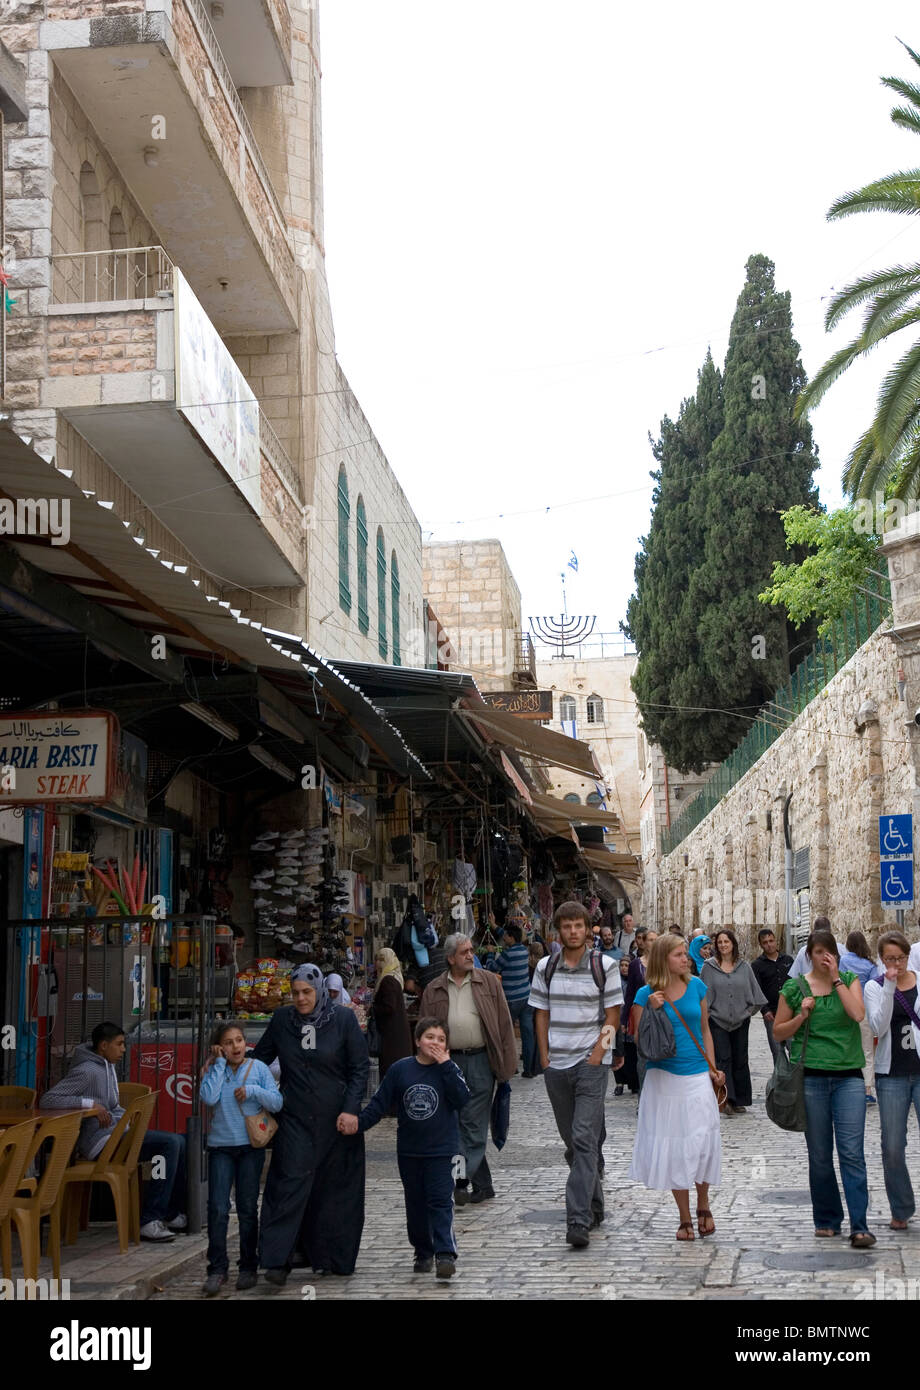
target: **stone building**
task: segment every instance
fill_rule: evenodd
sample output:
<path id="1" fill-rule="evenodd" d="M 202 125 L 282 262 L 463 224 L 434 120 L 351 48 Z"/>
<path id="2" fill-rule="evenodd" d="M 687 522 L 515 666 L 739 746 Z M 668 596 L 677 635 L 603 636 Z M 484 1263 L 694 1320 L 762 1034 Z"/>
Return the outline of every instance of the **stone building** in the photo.
<path id="1" fill-rule="evenodd" d="M 450 640 L 449 664 L 473 674 L 482 691 L 507 690 L 518 684 L 536 687 L 532 639 L 522 632 L 521 594 L 499 539 L 430 543 L 422 547 L 425 596 Z"/>
<path id="2" fill-rule="evenodd" d="M 659 911 L 658 868 L 662 850 L 662 837 L 708 779 L 710 773 L 684 774 L 669 766 L 659 745 L 650 743 L 641 727 L 636 731 L 639 778 L 639 823 L 644 895 L 644 924 L 657 929 L 668 924 Z"/>
<path id="3" fill-rule="evenodd" d="M 636 663 L 635 653 L 602 657 L 544 658 L 541 647 L 536 665 L 539 688 L 553 691 L 553 727 L 574 735 L 591 746 L 604 773 L 606 788 L 560 769 L 554 769 L 552 795 L 576 803 L 598 805 L 606 789 L 606 804 L 620 819 L 621 829 L 613 839 L 618 851 L 639 854 L 639 771 L 637 753 L 638 711 L 630 682 Z"/>
<path id="4" fill-rule="evenodd" d="M 194 0 L 16 0 L 0 9 L 0 37 L 26 66 L 28 122 L 7 127 L 4 151 L 7 241 L 12 247 L 6 402 L 16 430 L 124 521 L 140 545 L 189 574 L 208 594 L 253 621 L 300 635 L 331 656 L 400 663 L 423 629 L 421 535 L 417 520 L 338 365 L 324 263 L 318 13 L 314 0 L 209 3 Z"/>

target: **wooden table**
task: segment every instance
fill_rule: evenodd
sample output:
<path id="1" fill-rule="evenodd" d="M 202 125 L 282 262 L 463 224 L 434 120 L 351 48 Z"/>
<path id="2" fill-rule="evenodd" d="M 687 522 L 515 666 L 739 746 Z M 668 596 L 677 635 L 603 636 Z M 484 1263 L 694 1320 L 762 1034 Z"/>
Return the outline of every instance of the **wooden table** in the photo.
<path id="1" fill-rule="evenodd" d="M 0 1110 L 0 1132 L 19 1124 L 32 1120 L 36 1120 L 40 1123 L 56 1118 L 78 1114 L 88 1117 L 90 1112 L 81 1108 L 59 1109 L 45 1109 L 36 1107 L 13 1110 Z"/>

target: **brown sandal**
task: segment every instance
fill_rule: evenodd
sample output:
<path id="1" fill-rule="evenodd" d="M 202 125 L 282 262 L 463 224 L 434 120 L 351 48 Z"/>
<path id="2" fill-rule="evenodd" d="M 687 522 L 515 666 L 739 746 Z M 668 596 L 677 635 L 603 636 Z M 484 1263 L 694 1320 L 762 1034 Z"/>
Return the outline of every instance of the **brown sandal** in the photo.
<path id="1" fill-rule="evenodd" d="M 704 1209 L 697 1209 L 697 1218 L 699 1234 L 703 1238 L 714 1233 L 716 1228 L 715 1224 L 711 1211 Z M 705 1230 L 703 1228 L 703 1222 L 711 1222 L 711 1226 Z"/>
<path id="2" fill-rule="evenodd" d="M 691 1241 L 695 1240 L 695 1235 L 692 1222 L 682 1222 L 679 1226 L 676 1238 L 679 1241 Z M 685 1231 L 689 1233 L 685 1235 L 680 1234 Z"/>

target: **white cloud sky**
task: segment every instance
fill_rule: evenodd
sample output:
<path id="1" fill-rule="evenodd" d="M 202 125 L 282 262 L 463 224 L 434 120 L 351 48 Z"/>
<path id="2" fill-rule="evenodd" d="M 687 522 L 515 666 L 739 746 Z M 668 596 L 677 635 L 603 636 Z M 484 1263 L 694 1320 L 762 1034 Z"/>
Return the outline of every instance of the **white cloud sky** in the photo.
<path id="1" fill-rule="evenodd" d="M 884 74 L 920 79 L 897 37 L 920 49 L 920 13 L 904 0 L 878 0 L 870 6 L 779 0 L 767 7 L 712 2 L 635 7 L 607 0 L 467 0 L 338 0 L 321 6 L 326 248 L 339 358 L 423 526 L 426 539 L 500 537 L 522 590 L 524 616 L 560 612 L 560 573 L 566 569 L 569 612 L 598 614 L 597 631 L 615 631 L 633 587 L 633 558 L 649 520 L 654 462 L 646 436 L 691 393 L 708 343 L 720 365 L 747 256 L 760 251 L 775 261 L 778 288 L 791 290 L 795 331 L 809 375 L 854 331 L 856 320 L 829 338 L 822 329 L 826 295 L 871 269 L 920 259 L 918 223 L 878 213 L 829 224 L 824 215 L 834 198 L 880 175 L 920 165 L 920 139 L 893 127 L 887 115 L 897 99 L 878 80 Z M 841 464 L 869 416 L 890 353 L 846 374 L 813 417 L 822 501 L 839 505 Z M 564 567 L 572 549 L 580 561 L 577 575 Z"/>

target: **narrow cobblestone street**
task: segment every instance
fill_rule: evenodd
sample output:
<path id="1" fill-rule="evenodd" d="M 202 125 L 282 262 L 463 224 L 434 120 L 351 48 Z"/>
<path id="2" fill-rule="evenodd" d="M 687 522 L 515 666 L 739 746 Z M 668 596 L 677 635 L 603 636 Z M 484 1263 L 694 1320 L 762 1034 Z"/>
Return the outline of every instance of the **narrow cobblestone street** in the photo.
<path id="1" fill-rule="evenodd" d="M 677 1214 L 671 1195 L 649 1192 L 627 1179 L 636 1120 L 635 1100 L 607 1091 L 606 1222 L 585 1251 L 573 1251 L 564 1243 L 564 1160 L 542 1080 L 514 1079 L 511 1137 L 501 1153 L 488 1149 L 498 1195 L 492 1203 L 457 1209 L 456 1232 L 460 1255 L 456 1276 L 449 1284 L 411 1273 L 411 1251 L 406 1240 L 402 1194 L 395 1163 L 395 1121 L 384 1122 L 368 1136 L 367 1220 L 357 1270 L 351 1279 L 312 1276 L 310 1270 L 294 1270 L 284 1291 L 270 1291 L 263 1282 L 246 1295 L 233 1292 L 233 1276 L 221 1298 L 302 1300 L 371 1299 L 715 1299 L 804 1300 L 875 1298 L 878 1278 L 920 1281 L 920 1225 L 899 1236 L 888 1229 L 889 1214 L 882 1180 L 877 1106 L 870 1106 L 865 1139 L 870 1185 L 869 1223 L 879 1242 L 871 1253 L 852 1251 L 845 1235 L 838 1241 L 815 1240 L 809 1200 L 804 1136 L 782 1132 L 767 1120 L 762 1099 L 770 1061 L 762 1025 L 755 1018 L 750 1032 L 755 1101 L 748 1115 L 723 1118 L 723 1184 L 714 1194 L 715 1236 L 686 1244 L 676 1243 Z M 200 1256 L 155 1295 L 158 1300 L 199 1298 L 206 1262 Z M 920 1147 L 915 1126 L 907 1147 L 910 1167 L 920 1174 Z M 887 1298 L 906 1297 L 888 1285 Z"/>

